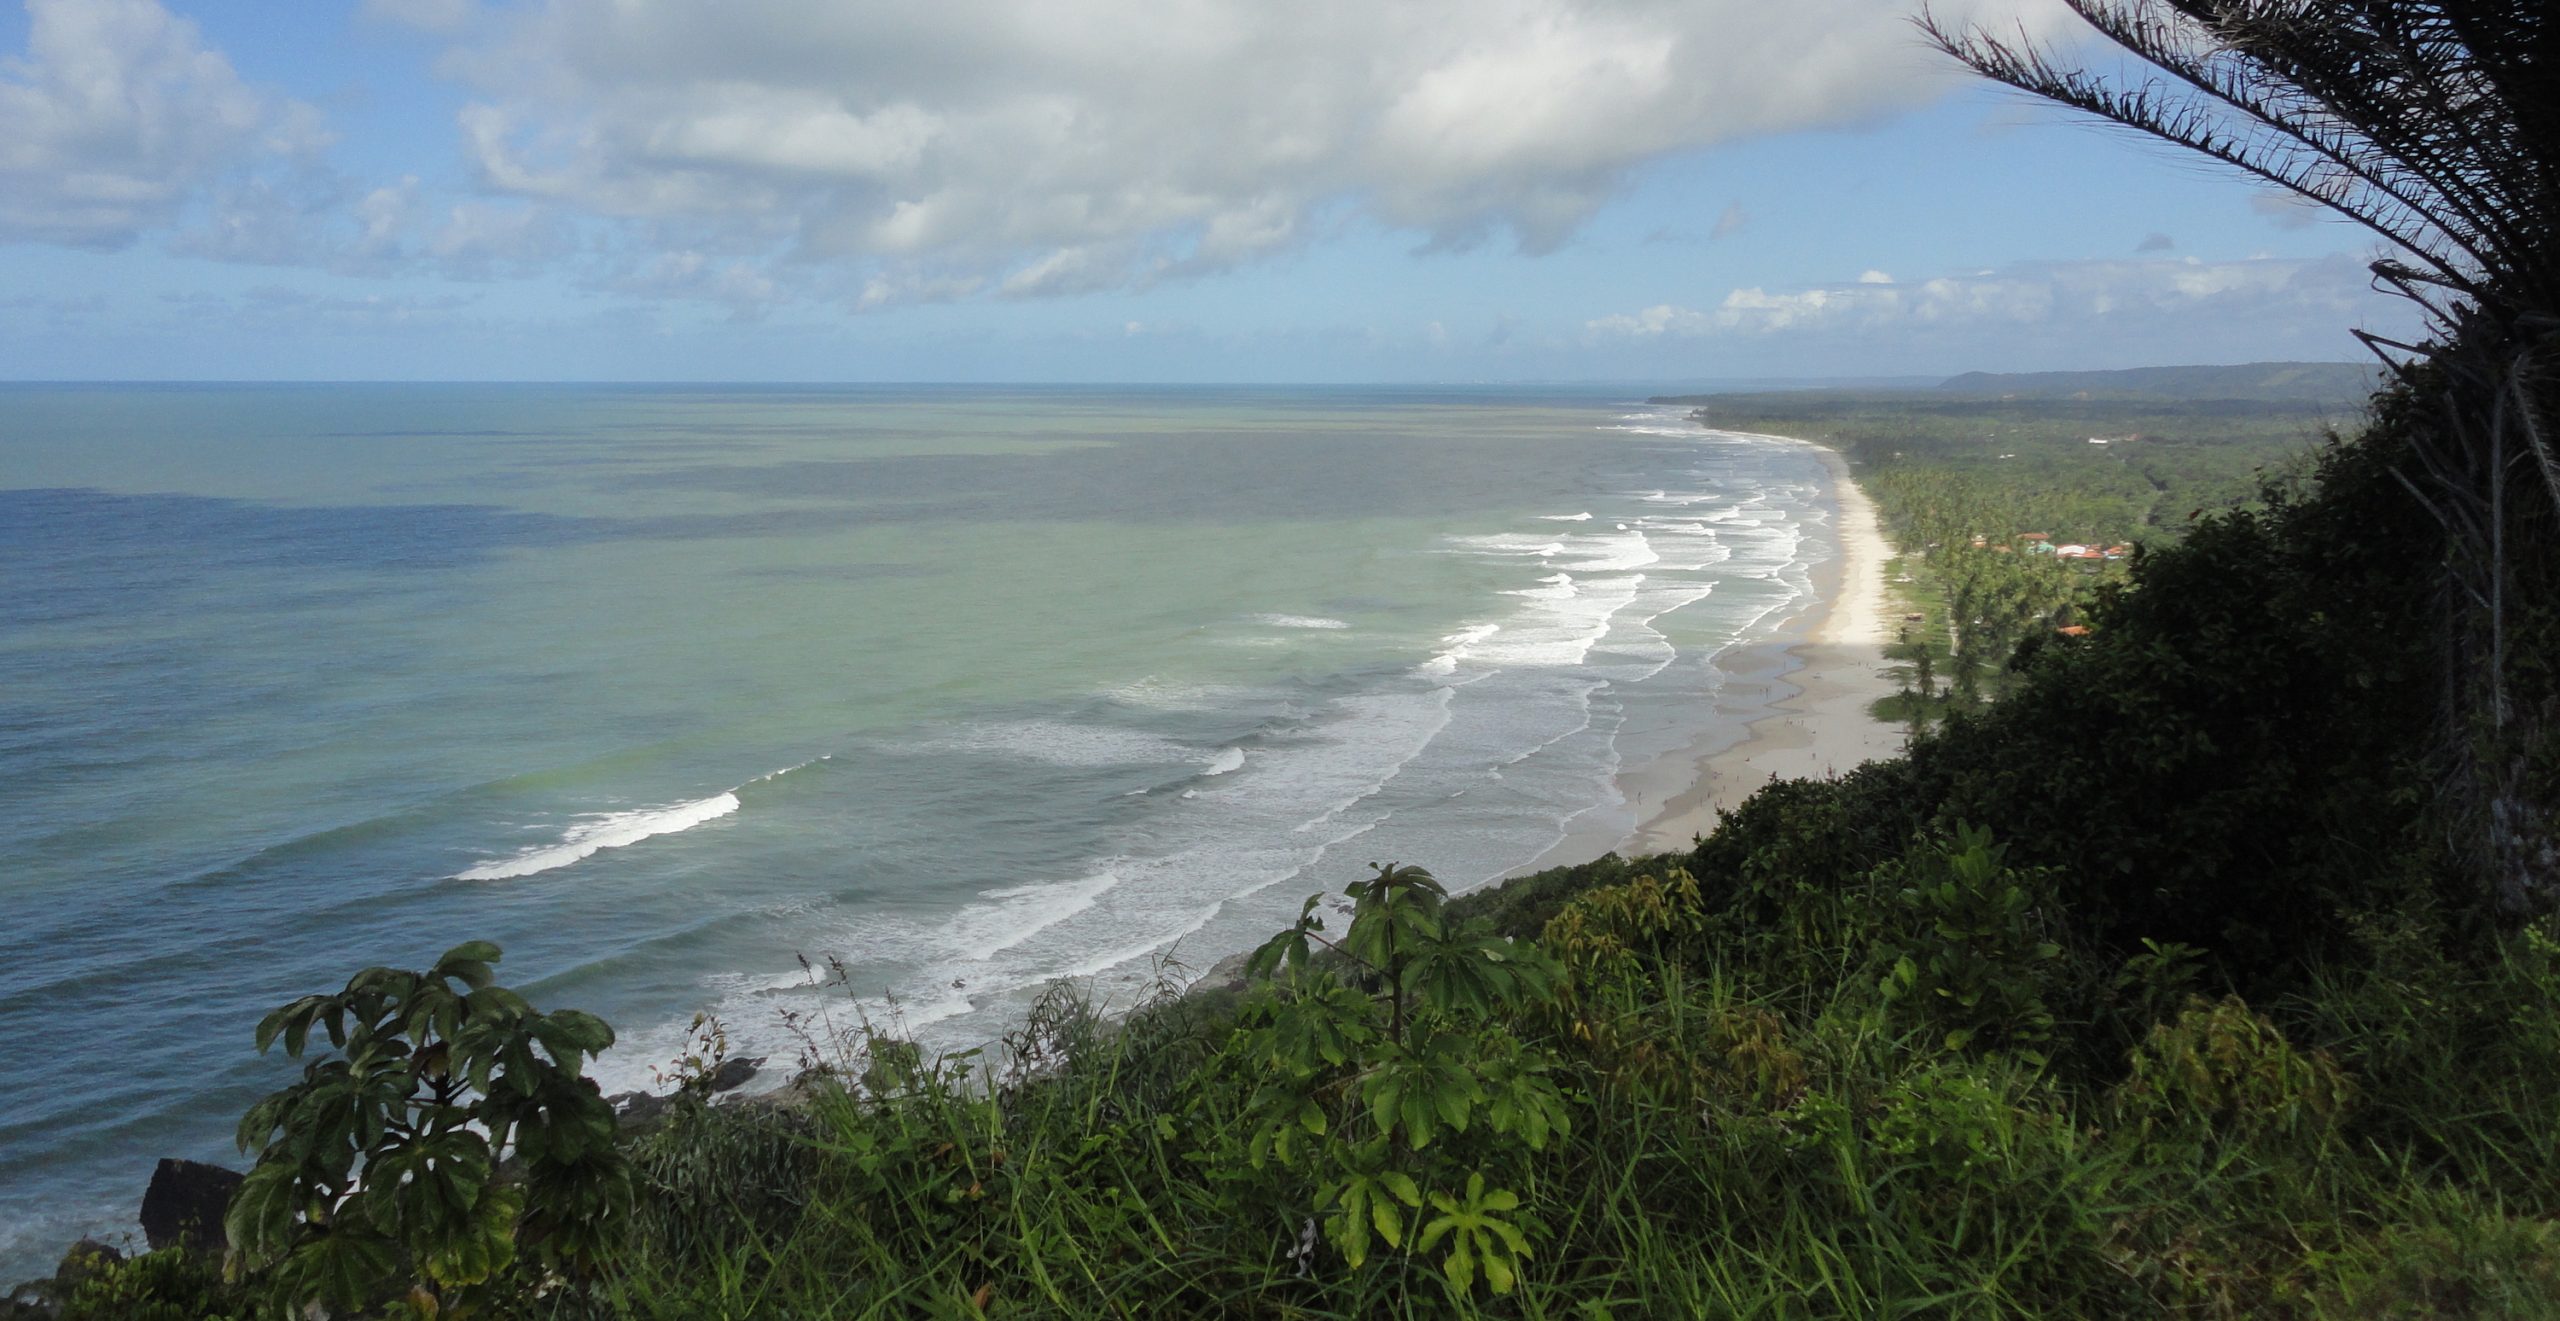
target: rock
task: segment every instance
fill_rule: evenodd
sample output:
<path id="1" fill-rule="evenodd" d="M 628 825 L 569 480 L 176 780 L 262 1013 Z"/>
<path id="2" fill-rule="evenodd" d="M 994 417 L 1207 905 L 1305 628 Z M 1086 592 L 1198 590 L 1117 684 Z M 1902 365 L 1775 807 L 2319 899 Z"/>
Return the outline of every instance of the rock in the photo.
<path id="1" fill-rule="evenodd" d="M 619 1127 L 626 1132 L 641 1132 L 652 1128 L 662 1121 L 672 1101 L 672 1097 L 635 1091 L 605 1097 L 606 1102 L 614 1111 Z"/>
<path id="2" fill-rule="evenodd" d="M 0 1321 L 50 1321 L 59 1315 L 60 1305 L 56 1298 L 54 1281 L 49 1278 L 24 1281 L 11 1289 L 5 1298 L 0 1298 Z"/>
<path id="3" fill-rule="evenodd" d="M 734 1090 L 756 1077 L 767 1057 L 746 1057 L 723 1060 L 707 1077 L 707 1090 L 713 1095 Z"/>
<path id="4" fill-rule="evenodd" d="M 223 1220 L 231 1199 L 246 1177 L 242 1174 L 219 1166 L 164 1157 L 158 1164 L 144 1197 L 139 1217 L 148 1245 L 154 1250 L 183 1245 L 191 1250 L 219 1255 L 227 1249 Z"/>
<path id="5" fill-rule="evenodd" d="M 1248 984 L 1247 969 L 1252 951 L 1240 951 L 1216 961 L 1201 978 L 1186 988 L 1186 992 L 1210 993 L 1239 991 Z"/>

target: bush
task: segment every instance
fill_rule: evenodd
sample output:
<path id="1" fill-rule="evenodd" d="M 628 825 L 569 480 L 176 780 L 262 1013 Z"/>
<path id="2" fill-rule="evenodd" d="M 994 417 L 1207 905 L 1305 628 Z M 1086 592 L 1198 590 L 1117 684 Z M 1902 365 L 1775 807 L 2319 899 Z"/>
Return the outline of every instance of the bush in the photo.
<path id="1" fill-rule="evenodd" d="M 2194 998 L 2175 1021 L 2155 1027 L 2131 1059 L 2131 1075 L 2117 1091 L 2119 1108 L 2144 1136 L 2176 1140 L 2224 1139 L 2246 1143 L 2274 1142 L 2320 1149 L 2331 1145 L 2354 1100 L 2355 1088 L 2326 1051 L 2300 1051 L 2267 1019 L 2234 995 L 2215 1002 Z"/>
<path id="2" fill-rule="evenodd" d="M 614 1041 L 606 1023 L 574 1010 L 543 1013 L 493 980 L 498 946 L 475 941 L 449 949 L 428 971 L 365 968 L 337 994 L 302 997 L 267 1015 L 256 1030 L 259 1051 L 277 1044 L 298 1058 L 317 1028 L 339 1052 L 307 1063 L 302 1080 L 257 1102 L 239 1124 L 239 1144 L 260 1154 L 225 1216 L 228 1237 L 246 1268 L 264 1272 L 283 1306 L 317 1302 L 343 1312 L 372 1305 L 407 1285 L 416 1307 L 434 1314 L 486 1296 L 524 1250 L 552 1270 L 586 1273 L 616 1240 L 632 1194 L 629 1162 L 616 1146 L 616 1119 L 581 1064 Z M 498 1167 L 511 1145 L 516 1170 Z"/>
<path id="3" fill-rule="evenodd" d="M 253 1311 L 247 1291 L 225 1282 L 218 1261 L 180 1248 L 168 1248 L 119 1262 L 99 1262 L 61 1301 L 60 1321 L 246 1321 Z"/>
<path id="4" fill-rule="evenodd" d="M 1880 868 L 1872 884 L 1893 895 L 1896 917 L 1886 928 L 1906 934 L 1886 938 L 1891 963 L 1880 990 L 1902 1018 L 1928 1025 L 1951 1051 L 1970 1046 L 2014 1050 L 2039 1065 L 2055 1034 L 2055 1019 L 2045 1000 L 2062 948 L 2048 937 L 2054 924 L 2050 876 L 2040 869 L 2012 870 L 1988 832 L 1959 824 L 1950 841 L 1916 847 L 1899 863 Z"/>

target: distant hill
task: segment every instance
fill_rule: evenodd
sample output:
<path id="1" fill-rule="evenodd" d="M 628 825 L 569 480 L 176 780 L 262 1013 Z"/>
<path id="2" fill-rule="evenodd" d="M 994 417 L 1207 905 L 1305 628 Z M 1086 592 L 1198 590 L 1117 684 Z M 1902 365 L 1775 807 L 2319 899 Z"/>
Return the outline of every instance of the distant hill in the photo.
<path id="1" fill-rule="evenodd" d="M 1952 377 L 1934 386 L 1906 386 L 1898 396 L 1912 402 L 1956 398 L 2029 401 L 2092 400 L 2125 402 L 2289 405 L 2350 410 L 2360 407 L 2381 383 L 2380 367 L 2348 362 L 2272 362 L 2235 365 L 2173 366 L 2104 371 L 2012 373 L 1971 372 Z M 1727 402 L 1744 391 L 1722 390 L 1691 394 L 1655 396 L 1649 402 L 1660 404 L 1706 404 Z M 1792 393 L 1806 397 L 1843 392 L 1798 387 L 1784 392 L 1751 392 L 1765 399 Z"/>
<path id="2" fill-rule="evenodd" d="M 2108 371 L 2015 373 L 1968 372 L 1940 383 L 1938 390 L 1966 395 L 2050 399 L 2093 397 L 2319 403 L 2349 406 L 2363 402 L 2380 384 L 2379 366 L 2346 362 L 2274 362 L 2235 365 L 2158 367 Z"/>

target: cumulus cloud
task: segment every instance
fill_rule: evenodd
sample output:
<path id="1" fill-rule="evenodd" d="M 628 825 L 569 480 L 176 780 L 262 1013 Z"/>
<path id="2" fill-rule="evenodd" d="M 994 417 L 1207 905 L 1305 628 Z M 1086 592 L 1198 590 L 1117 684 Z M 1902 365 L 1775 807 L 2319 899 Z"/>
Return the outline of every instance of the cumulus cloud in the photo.
<path id="1" fill-rule="evenodd" d="M 948 288 L 961 279 L 1017 297 L 1132 285 L 1224 268 L 1293 247 L 1353 214 L 1453 247 L 1503 235 L 1532 253 L 1563 243 L 1646 160 L 1745 136 L 1858 120 L 1932 98 L 1952 75 L 1914 42 L 1901 5 L 1878 0 L 1806 0 L 1776 11 L 1753 0 L 1638 0 L 1599 7 L 1570 0 L 1322 0 L 1281 6 L 1252 0 L 949 0 L 934 4 L 745 0 L 714 6 L 622 0 L 538 0 L 456 55 L 482 93 L 460 119 L 466 145 L 487 187 L 603 215 L 720 226 L 792 258 L 851 259 L 883 272 L 883 288 Z M 2056 31 L 2061 8 L 2047 0 L 1959 0 L 1949 15 Z M 377 12 L 443 14 L 425 0 L 374 0 Z"/>
<path id="2" fill-rule="evenodd" d="M 28 0 L 28 44 L 24 56 L 0 59 L 0 240 L 32 240 L 101 248 L 118 247 L 171 218 L 196 191 L 236 166 L 315 150 L 324 137 L 317 111 L 247 86 L 222 54 L 203 45 L 197 28 L 151 0 Z"/>
<path id="3" fill-rule="evenodd" d="M 1585 328 L 1595 335 L 1637 338 L 1653 338 L 1667 335 L 1693 335 L 1703 333 L 1712 328 L 1714 320 L 1708 314 L 1667 304 L 1660 304 L 1629 314 L 1615 314 L 1590 321 Z"/>

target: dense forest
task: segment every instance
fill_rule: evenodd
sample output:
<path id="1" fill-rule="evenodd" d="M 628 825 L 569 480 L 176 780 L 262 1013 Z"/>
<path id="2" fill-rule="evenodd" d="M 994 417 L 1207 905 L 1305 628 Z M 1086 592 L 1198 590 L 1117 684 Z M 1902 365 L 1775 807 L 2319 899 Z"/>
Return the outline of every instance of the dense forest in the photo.
<path id="1" fill-rule="evenodd" d="M 2034 648 L 1998 700 L 1952 713 L 1895 761 L 1763 790 L 1689 851 L 1555 871 L 1453 899 L 1423 870 L 1390 866 L 1272 939 L 1235 975 L 1108 1020 L 1061 989 L 998 1052 L 934 1060 L 883 1032 L 810 1028 L 813 1071 L 784 1103 L 713 1104 L 714 1049 L 653 1124 L 623 1130 L 577 1066 L 612 1033 L 585 1015 L 539 1012 L 493 982 L 498 950 L 467 943 L 421 974 L 379 969 L 274 1014 L 257 1036 L 311 1064 L 241 1126 L 257 1164 L 227 1214 L 228 1256 L 176 1247 L 125 1262 L 75 1252 L 46 1307 L 75 1318 L 295 1315 L 759 1317 L 2560 1316 L 2560 845 L 2560 461 L 2560 123 L 2544 5 L 2074 1 L 2075 10 L 2195 92 L 2128 91 L 1978 34 L 1936 35 L 1980 71 L 2296 187 L 2398 245 L 2380 272 L 2439 313 L 2430 344 L 2377 347 L 2394 370 L 2348 438 L 2271 466 L 2240 415 L 2163 409 L 2125 449 L 2002 431 L 2008 399 L 1957 398 L 1931 423 L 1850 399 L 1835 424 L 1909 543 L 2026 531 L 2142 541 L 2072 635 Z"/>

